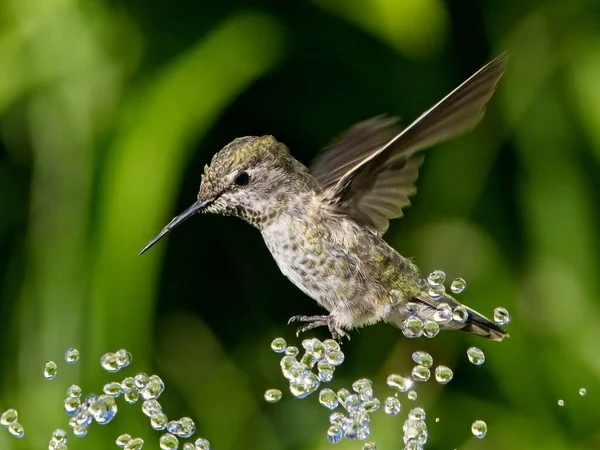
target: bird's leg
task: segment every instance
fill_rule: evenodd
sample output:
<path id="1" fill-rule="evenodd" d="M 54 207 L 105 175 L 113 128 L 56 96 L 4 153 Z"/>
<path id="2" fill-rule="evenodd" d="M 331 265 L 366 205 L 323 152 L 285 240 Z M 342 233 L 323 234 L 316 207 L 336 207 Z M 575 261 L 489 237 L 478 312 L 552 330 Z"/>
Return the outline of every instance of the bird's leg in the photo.
<path id="1" fill-rule="evenodd" d="M 306 322 L 307 324 L 297 329 L 297 336 L 301 333 L 322 326 L 327 326 L 332 334 L 332 338 L 336 340 L 340 340 L 344 337 L 350 339 L 350 336 L 342 329 L 335 324 L 334 317 L 330 315 L 321 315 L 319 316 L 294 316 L 289 319 L 288 324 L 289 324 L 295 321 L 302 322 Z"/>

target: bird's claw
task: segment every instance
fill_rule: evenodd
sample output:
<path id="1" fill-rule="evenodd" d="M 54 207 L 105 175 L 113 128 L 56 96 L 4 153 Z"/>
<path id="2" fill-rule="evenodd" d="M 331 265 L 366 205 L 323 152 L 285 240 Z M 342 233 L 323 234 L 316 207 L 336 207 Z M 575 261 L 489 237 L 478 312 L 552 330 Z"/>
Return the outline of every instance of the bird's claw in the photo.
<path id="1" fill-rule="evenodd" d="M 341 342 L 344 337 L 350 340 L 349 334 L 335 324 L 334 319 L 331 315 L 315 316 L 303 316 L 300 315 L 289 318 L 288 325 L 294 322 L 303 322 L 307 323 L 297 329 L 296 336 L 298 336 L 302 333 L 321 326 L 327 326 L 331 333 L 333 339 Z"/>

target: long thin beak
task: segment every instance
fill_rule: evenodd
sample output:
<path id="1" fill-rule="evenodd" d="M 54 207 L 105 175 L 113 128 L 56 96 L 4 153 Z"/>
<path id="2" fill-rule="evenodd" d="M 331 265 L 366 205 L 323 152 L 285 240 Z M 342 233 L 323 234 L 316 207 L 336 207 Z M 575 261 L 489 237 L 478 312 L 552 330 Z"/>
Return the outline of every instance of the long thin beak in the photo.
<path id="1" fill-rule="evenodd" d="M 192 216 L 196 213 L 200 211 L 204 208 L 212 203 L 215 199 L 210 199 L 201 202 L 199 201 L 196 202 L 182 213 L 171 220 L 168 225 L 165 226 L 160 233 L 149 242 L 141 251 L 138 256 L 140 256 L 149 249 L 163 237 L 176 227 Z"/>

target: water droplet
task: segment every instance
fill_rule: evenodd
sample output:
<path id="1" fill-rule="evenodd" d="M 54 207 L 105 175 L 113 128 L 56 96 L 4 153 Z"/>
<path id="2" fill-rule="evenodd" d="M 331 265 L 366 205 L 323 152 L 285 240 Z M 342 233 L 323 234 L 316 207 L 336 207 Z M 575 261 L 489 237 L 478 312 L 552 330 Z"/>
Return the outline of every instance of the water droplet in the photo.
<path id="1" fill-rule="evenodd" d="M 409 400 L 414 401 L 416 400 L 418 396 L 416 391 L 414 390 L 412 390 L 408 392 L 407 396 Z"/>
<path id="2" fill-rule="evenodd" d="M 394 388 L 401 392 L 407 392 L 411 387 L 413 383 L 412 380 L 409 379 L 397 374 L 390 374 L 387 379 L 387 385 L 392 388 Z"/>
<path id="3" fill-rule="evenodd" d="M 422 365 L 426 367 L 431 367 L 433 364 L 433 357 L 428 353 L 424 351 L 417 351 L 412 354 L 412 360 L 416 363 Z"/>
<path id="4" fill-rule="evenodd" d="M 80 386 L 76 385 L 71 385 L 67 390 L 67 396 L 71 398 L 77 398 L 81 397 L 82 393 L 82 390 Z"/>
<path id="5" fill-rule="evenodd" d="M 329 352 L 334 350 L 338 351 L 340 350 L 340 346 L 338 342 L 332 339 L 327 339 L 323 341 L 323 343 L 326 352 Z"/>
<path id="6" fill-rule="evenodd" d="M 366 442 L 363 446 L 363 450 L 377 450 L 377 446 L 375 442 Z"/>
<path id="7" fill-rule="evenodd" d="M 510 321 L 510 316 L 508 312 L 505 308 L 501 307 L 498 307 L 494 309 L 493 317 L 496 324 L 501 325 L 507 325 Z"/>
<path id="8" fill-rule="evenodd" d="M 147 400 L 142 403 L 142 411 L 146 416 L 150 417 L 153 415 L 162 411 L 162 407 L 160 404 L 157 400 Z"/>
<path id="9" fill-rule="evenodd" d="M 421 449 L 426 442 L 428 436 L 427 427 L 424 421 L 409 418 L 404 422 L 403 429 L 403 439 L 407 448 Z M 412 443 L 410 442 L 415 442 L 416 444 Z"/>
<path id="10" fill-rule="evenodd" d="M 436 417 L 435 420 L 436 423 L 439 423 L 440 422 L 440 418 L 438 417 Z"/>
<path id="11" fill-rule="evenodd" d="M 435 270 L 428 275 L 427 281 L 430 286 L 437 286 L 443 284 L 446 278 L 445 272 L 444 272 L 440 270 Z"/>
<path id="12" fill-rule="evenodd" d="M 337 395 L 338 398 L 341 403 L 345 402 L 346 398 L 351 395 L 351 393 L 348 389 L 342 388 L 338 390 Z"/>
<path id="13" fill-rule="evenodd" d="M 129 392 L 125 392 L 123 396 L 126 402 L 130 404 L 132 404 L 136 403 L 139 399 L 139 391 L 134 386 Z"/>
<path id="14" fill-rule="evenodd" d="M 114 353 L 105 353 L 100 359 L 100 364 L 101 366 L 105 371 L 113 373 L 118 371 L 120 369 L 118 363 L 117 364 L 117 359 Z"/>
<path id="15" fill-rule="evenodd" d="M 442 284 L 434 286 L 430 287 L 428 292 L 429 296 L 435 299 L 437 299 L 442 298 L 445 294 L 445 286 Z"/>
<path id="16" fill-rule="evenodd" d="M 290 346 L 285 348 L 285 355 L 290 356 L 296 356 L 299 354 L 299 350 L 298 347 L 294 346 Z"/>
<path id="17" fill-rule="evenodd" d="M 69 348 L 65 353 L 65 361 L 70 364 L 73 364 L 79 361 L 80 355 L 80 351 L 75 348 Z"/>
<path id="18" fill-rule="evenodd" d="M 335 392 L 329 388 L 325 388 L 320 391 L 319 396 L 319 400 L 320 404 L 331 410 L 337 408 L 339 403 Z"/>
<path id="19" fill-rule="evenodd" d="M 116 440 L 116 445 L 119 447 L 123 448 L 130 442 L 132 438 L 131 435 L 127 434 L 121 434 Z"/>
<path id="20" fill-rule="evenodd" d="M 376 398 L 370 400 L 364 401 L 363 402 L 361 406 L 362 410 L 370 414 L 371 414 L 379 410 L 381 405 L 380 400 Z"/>
<path id="21" fill-rule="evenodd" d="M 177 437 L 170 433 L 165 433 L 160 437 L 159 442 L 160 448 L 164 450 L 175 450 L 178 448 L 179 444 Z"/>
<path id="22" fill-rule="evenodd" d="M 112 397 L 116 397 L 120 396 L 122 392 L 121 385 L 119 382 L 110 382 L 106 384 L 105 384 L 103 388 L 103 392 L 107 395 Z"/>
<path id="23" fill-rule="evenodd" d="M 287 345 L 286 341 L 282 338 L 280 337 L 276 337 L 271 343 L 271 348 L 274 352 L 279 353 L 281 353 L 285 352 Z"/>
<path id="24" fill-rule="evenodd" d="M 124 394 L 125 394 L 137 389 L 135 386 L 134 378 L 130 377 L 126 377 L 121 383 L 121 389 Z"/>
<path id="25" fill-rule="evenodd" d="M 317 360 L 313 355 L 312 353 L 308 352 L 306 352 L 302 357 L 300 362 L 310 369 L 312 369 L 317 362 Z"/>
<path id="26" fill-rule="evenodd" d="M 278 389 L 270 389 L 265 392 L 264 397 L 265 401 L 269 403 L 276 403 L 280 401 L 282 397 L 282 391 Z"/>
<path id="27" fill-rule="evenodd" d="M 181 427 L 181 428 L 178 434 L 178 436 L 185 438 L 189 438 L 190 437 L 194 434 L 196 430 L 196 426 L 194 421 L 190 418 L 188 417 L 184 417 L 179 420 Z"/>
<path id="28" fill-rule="evenodd" d="M 92 403 L 88 409 L 89 412 L 97 423 L 103 425 L 109 423 L 113 419 L 116 414 L 118 409 L 114 397 L 106 395 L 101 395 L 98 400 Z"/>
<path id="29" fill-rule="evenodd" d="M 327 431 L 327 437 L 328 441 L 332 444 L 336 444 L 340 442 L 342 438 L 342 431 L 341 427 L 336 425 L 331 425 Z"/>
<path id="30" fill-rule="evenodd" d="M 82 438 L 86 436 L 88 432 L 88 428 L 87 426 L 79 425 L 75 425 L 72 429 L 73 434 L 78 438 Z"/>
<path id="31" fill-rule="evenodd" d="M 402 327 L 402 331 L 405 336 L 409 338 L 417 338 L 422 336 L 423 332 L 423 321 L 418 317 L 408 317 L 403 323 Z"/>
<path id="32" fill-rule="evenodd" d="M 429 380 L 431 373 L 430 375 L 430 370 L 429 368 L 422 365 L 418 365 L 413 368 L 413 369 L 411 374 L 413 379 L 416 381 L 421 382 L 425 382 Z"/>
<path id="33" fill-rule="evenodd" d="M 126 350 L 125 349 L 121 349 L 116 352 L 115 353 L 116 362 L 118 366 L 119 370 L 120 369 L 124 368 L 130 365 L 132 360 L 132 354 Z"/>
<path id="34" fill-rule="evenodd" d="M 44 377 L 48 380 L 54 380 L 58 372 L 58 369 L 57 364 L 53 361 L 47 361 L 44 366 Z"/>
<path id="35" fill-rule="evenodd" d="M 413 302 L 409 302 L 410 303 L 407 303 L 405 309 L 406 307 L 407 316 L 410 317 L 414 317 L 419 314 L 420 309 L 420 305 L 417 305 L 419 304 Z"/>
<path id="36" fill-rule="evenodd" d="M 317 362 L 321 361 L 325 356 L 327 352 L 325 345 L 319 340 L 315 338 L 311 339 L 303 340 L 302 345 L 311 356 L 314 357 Z"/>
<path id="37" fill-rule="evenodd" d="M 400 291 L 399 291 L 395 289 L 391 289 L 389 293 L 389 300 L 390 304 L 395 305 L 399 304 L 401 300 L 401 298 Z"/>
<path id="38" fill-rule="evenodd" d="M 8 430 L 13 437 L 21 438 L 23 437 L 25 432 L 23 427 L 19 422 L 15 421 L 11 422 L 8 426 Z"/>
<path id="39" fill-rule="evenodd" d="M 68 415 L 72 416 L 78 413 L 81 405 L 81 402 L 80 397 L 67 397 L 64 401 L 64 407 L 65 411 Z"/>
<path id="40" fill-rule="evenodd" d="M 167 426 L 168 422 L 168 418 L 166 414 L 161 411 L 153 414 L 150 417 L 150 421 L 151 427 L 155 430 L 164 430 Z"/>
<path id="41" fill-rule="evenodd" d="M 338 366 L 342 364 L 344 360 L 344 356 L 345 357 L 343 352 L 339 350 L 331 350 L 326 353 L 326 361 L 334 365 L 334 366 Z"/>
<path id="42" fill-rule="evenodd" d="M 210 444 L 208 440 L 203 438 L 198 438 L 194 443 L 196 447 L 197 450 L 210 450 Z"/>
<path id="43" fill-rule="evenodd" d="M 149 400 L 158 399 L 163 392 L 165 387 L 164 383 L 160 377 L 156 375 L 151 375 L 147 384 L 140 392 L 145 400 Z"/>
<path id="44" fill-rule="evenodd" d="M 451 284 L 451 289 L 452 293 L 456 294 L 460 294 L 461 293 L 465 290 L 466 286 L 466 281 L 462 278 L 455 278 Z"/>
<path id="45" fill-rule="evenodd" d="M 426 418 L 426 414 L 424 409 L 420 407 L 416 407 L 416 408 L 411 409 L 408 414 L 408 418 L 412 420 L 419 421 L 424 421 Z"/>
<path id="46" fill-rule="evenodd" d="M 143 447 L 144 443 L 143 439 L 139 438 L 133 438 L 125 445 L 124 450 L 141 450 Z"/>
<path id="47" fill-rule="evenodd" d="M 303 378 L 296 378 L 290 381 L 290 391 L 295 397 L 300 398 L 304 398 L 317 390 L 320 384 L 320 379 L 316 374 L 312 373 L 308 373 L 308 375 Z"/>
<path id="48" fill-rule="evenodd" d="M 17 421 L 18 419 L 18 414 L 17 410 L 13 409 L 9 409 L 5 411 L 4 411 L 0 417 L 0 425 L 4 426 L 5 427 L 9 426 L 10 424 Z"/>
<path id="49" fill-rule="evenodd" d="M 341 426 L 341 425 L 346 417 L 343 413 L 339 412 L 333 412 L 329 417 L 329 421 L 331 425 L 336 425 Z"/>
<path id="50" fill-rule="evenodd" d="M 318 370 L 318 375 L 321 381 L 324 382 L 328 382 L 332 380 L 335 368 L 336 367 L 332 364 L 324 361 L 320 361 L 317 366 Z"/>
<path id="51" fill-rule="evenodd" d="M 196 446 L 192 443 L 189 442 L 185 442 L 182 448 L 184 450 L 196 450 Z"/>
<path id="52" fill-rule="evenodd" d="M 559 399 L 557 403 L 559 405 L 557 406 L 564 407 L 565 405 L 565 403 L 563 399 Z"/>
<path id="53" fill-rule="evenodd" d="M 440 328 L 437 322 L 436 322 L 432 320 L 428 319 L 424 321 L 423 331 L 423 335 L 427 338 L 433 338 L 439 334 Z"/>
<path id="54" fill-rule="evenodd" d="M 360 397 L 356 394 L 351 394 L 346 396 L 342 402 L 342 406 L 348 411 L 352 412 L 358 410 L 361 405 Z"/>
<path id="55" fill-rule="evenodd" d="M 436 322 L 443 324 L 452 321 L 453 316 L 453 312 L 447 302 L 442 302 L 437 305 L 437 309 L 433 317 Z"/>
<path id="56" fill-rule="evenodd" d="M 583 388 L 579 389 L 579 394 L 580 396 L 584 396 L 588 393 L 587 392 L 586 388 Z"/>
<path id="57" fill-rule="evenodd" d="M 468 358 L 471 363 L 475 365 L 482 365 L 485 361 L 485 355 L 482 350 L 476 347 L 470 347 L 467 351 Z"/>
<path id="58" fill-rule="evenodd" d="M 385 414 L 390 416 L 394 416 L 400 413 L 401 411 L 401 404 L 398 398 L 391 396 L 390 396 L 385 399 L 383 409 Z"/>
<path id="59" fill-rule="evenodd" d="M 148 375 L 144 373 L 138 373 L 134 378 L 134 383 L 136 388 L 141 391 L 147 387 L 150 381 Z"/>
<path id="60" fill-rule="evenodd" d="M 465 323 L 467 320 L 469 316 L 467 308 L 462 305 L 459 305 L 454 308 L 453 315 L 453 320 L 456 322 L 461 323 Z"/>
<path id="61" fill-rule="evenodd" d="M 67 432 L 61 429 L 57 429 L 52 432 L 51 439 L 51 443 L 57 444 L 60 443 L 66 443 L 67 439 Z"/>
<path id="62" fill-rule="evenodd" d="M 371 380 L 364 378 L 355 381 L 352 385 L 352 389 L 358 394 L 360 398 L 363 402 L 371 400 L 373 397 L 373 389 Z"/>
<path id="63" fill-rule="evenodd" d="M 481 420 L 477 420 L 472 424 L 471 429 L 472 434 L 479 439 L 483 439 L 486 436 L 487 432 L 487 423 Z"/>
<path id="64" fill-rule="evenodd" d="M 435 372 L 435 377 L 437 382 L 441 384 L 446 384 L 451 381 L 453 377 L 453 373 L 451 369 L 449 367 L 442 365 L 440 365 L 436 367 Z"/>

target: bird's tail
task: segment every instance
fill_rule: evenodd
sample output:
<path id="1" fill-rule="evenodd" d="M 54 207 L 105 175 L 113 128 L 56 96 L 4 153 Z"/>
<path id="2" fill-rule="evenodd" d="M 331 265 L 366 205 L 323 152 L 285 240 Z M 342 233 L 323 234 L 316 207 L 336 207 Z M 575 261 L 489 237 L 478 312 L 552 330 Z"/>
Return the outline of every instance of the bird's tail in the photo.
<path id="1" fill-rule="evenodd" d="M 468 318 L 461 330 L 496 341 L 500 341 L 509 336 L 509 335 L 505 330 L 476 311 L 465 306 L 468 312 Z"/>

